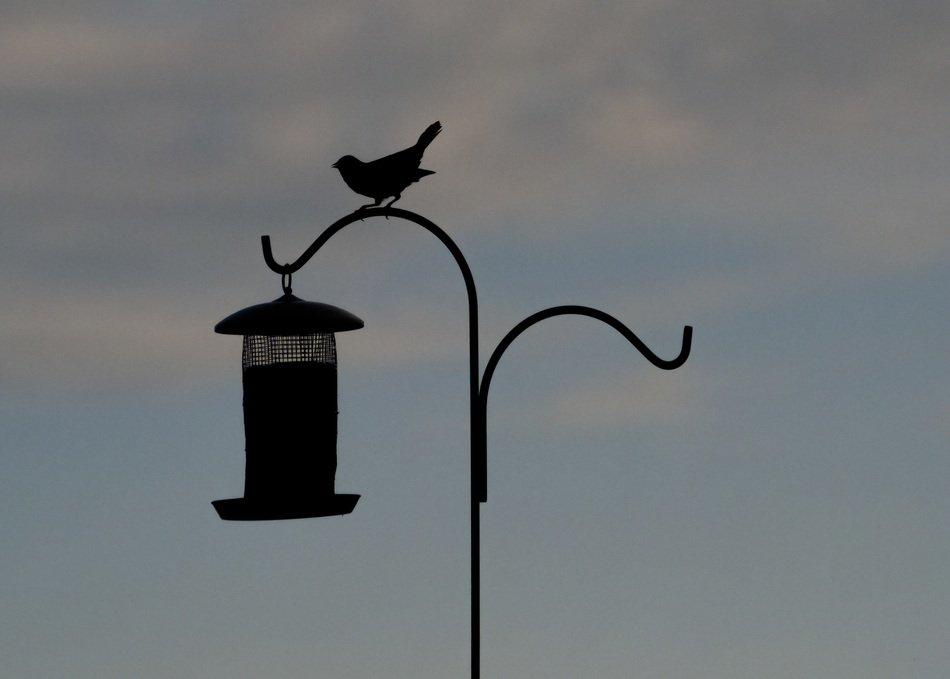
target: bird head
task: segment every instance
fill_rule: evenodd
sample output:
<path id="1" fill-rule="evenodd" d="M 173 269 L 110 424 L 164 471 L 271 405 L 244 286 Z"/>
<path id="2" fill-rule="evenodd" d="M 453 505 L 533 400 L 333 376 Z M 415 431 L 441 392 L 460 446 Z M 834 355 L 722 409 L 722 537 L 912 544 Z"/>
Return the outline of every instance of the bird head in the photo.
<path id="1" fill-rule="evenodd" d="M 343 171 L 353 167 L 361 162 L 358 159 L 351 155 L 347 155 L 342 157 L 330 167 Z"/>

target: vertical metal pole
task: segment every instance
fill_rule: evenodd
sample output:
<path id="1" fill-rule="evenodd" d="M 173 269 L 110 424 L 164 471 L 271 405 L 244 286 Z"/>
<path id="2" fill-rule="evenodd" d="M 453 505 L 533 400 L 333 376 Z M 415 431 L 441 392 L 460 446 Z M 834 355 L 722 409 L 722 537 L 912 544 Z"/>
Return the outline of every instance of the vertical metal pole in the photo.
<path id="1" fill-rule="evenodd" d="M 471 673 L 472 679 L 479 679 L 480 673 L 480 525 L 479 504 L 477 499 L 473 499 L 471 521 L 471 576 L 472 580 L 471 591 Z"/>
<path id="2" fill-rule="evenodd" d="M 469 305 L 470 383 L 470 429 L 471 487 L 470 491 L 471 521 L 471 679 L 479 679 L 480 675 L 480 504 L 484 495 L 484 480 L 482 456 L 485 433 L 484 427 L 485 421 L 480 415 L 481 411 L 479 395 L 480 375 L 478 353 L 478 318 L 477 299 L 473 279 L 463 258 L 460 263 L 466 283 Z M 460 251 L 456 259 L 462 258 Z"/>

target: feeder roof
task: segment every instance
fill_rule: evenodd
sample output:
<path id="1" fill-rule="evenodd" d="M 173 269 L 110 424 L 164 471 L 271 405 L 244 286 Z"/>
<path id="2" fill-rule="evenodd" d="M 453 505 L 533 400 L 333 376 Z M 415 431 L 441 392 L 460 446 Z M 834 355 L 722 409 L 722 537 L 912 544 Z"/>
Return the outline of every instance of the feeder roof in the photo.
<path id="1" fill-rule="evenodd" d="M 245 335 L 286 336 L 336 332 L 359 329 L 364 326 L 363 321 L 348 311 L 325 303 L 304 301 L 288 292 L 274 301 L 255 305 L 242 309 L 230 315 L 215 325 L 215 332 L 222 334 Z"/>

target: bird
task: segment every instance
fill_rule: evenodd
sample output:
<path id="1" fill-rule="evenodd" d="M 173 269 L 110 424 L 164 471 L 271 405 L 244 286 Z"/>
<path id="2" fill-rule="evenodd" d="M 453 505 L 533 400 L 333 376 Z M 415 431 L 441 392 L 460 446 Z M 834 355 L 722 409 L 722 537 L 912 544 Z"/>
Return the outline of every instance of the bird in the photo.
<path id="1" fill-rule="evenodd" d="M 366 163 L 349 154 L 342 157 L 331 166 L 338 170 L 347 186 L 356 193 L 374 199 L 373 203 L 360 206 L 357 211 L 378 206 L 388 197 L 393 197 L 384 207 L 388 208 L 400 198 L 402 193 L 407 187 L 435 171 L 420 169 L 421 160 L 425 150 L 441 131 L 441 122 L 437 121 L 427 127 L 413 146 L 384 157 Z"/>

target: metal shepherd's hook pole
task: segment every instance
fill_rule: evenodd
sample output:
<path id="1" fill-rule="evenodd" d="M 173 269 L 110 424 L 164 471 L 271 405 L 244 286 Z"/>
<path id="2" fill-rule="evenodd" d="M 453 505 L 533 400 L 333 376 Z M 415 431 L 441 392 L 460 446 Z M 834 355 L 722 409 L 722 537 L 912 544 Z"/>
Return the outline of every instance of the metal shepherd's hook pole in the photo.
<path id="1" fill-rule="evenodd" d="M 291 275 L 303 267 L 332 236 L 350 224 L 371 217 L 399 218 L 415 223 L 433 233 L 449 250 L 458 264 L 465 283 L 468 300 L 469 324 L 469 365 L 471 493 L 470 501 L 471 515 L 471 678 L 478 679 L 480 675 L 480 504 L 487 501 L 487 400 L 490 383 L 499 360 L 512 341 L 529 327 L 545 319 L 560 315 L 583 315 L 604 322 L 617 330 L 655 366 L 665 370 L 673 370 L 684 364 L 691 352 L 692 326 L 685 326 L 679 355 L 671 360 L 661 359 L 628 328 L 613 316 L 594 308 L 583 306 L 557 306 L 535 313 L 519 323 L 508 333 L 494 350 L 480 380 L 478 350 L 478 318 L 477 295 L 471 270 L 461 251 L 451 238 L 437 225 L 415 213 L 397 208 L 385 207 L 361 209 L 339 220 L 326 229 L 293 263 L 280 265 L 274 260 L 269 235 L 261 236 L 264 259 L 269 268 L 280 275 L 285 293 L 290 291 Z"/>

